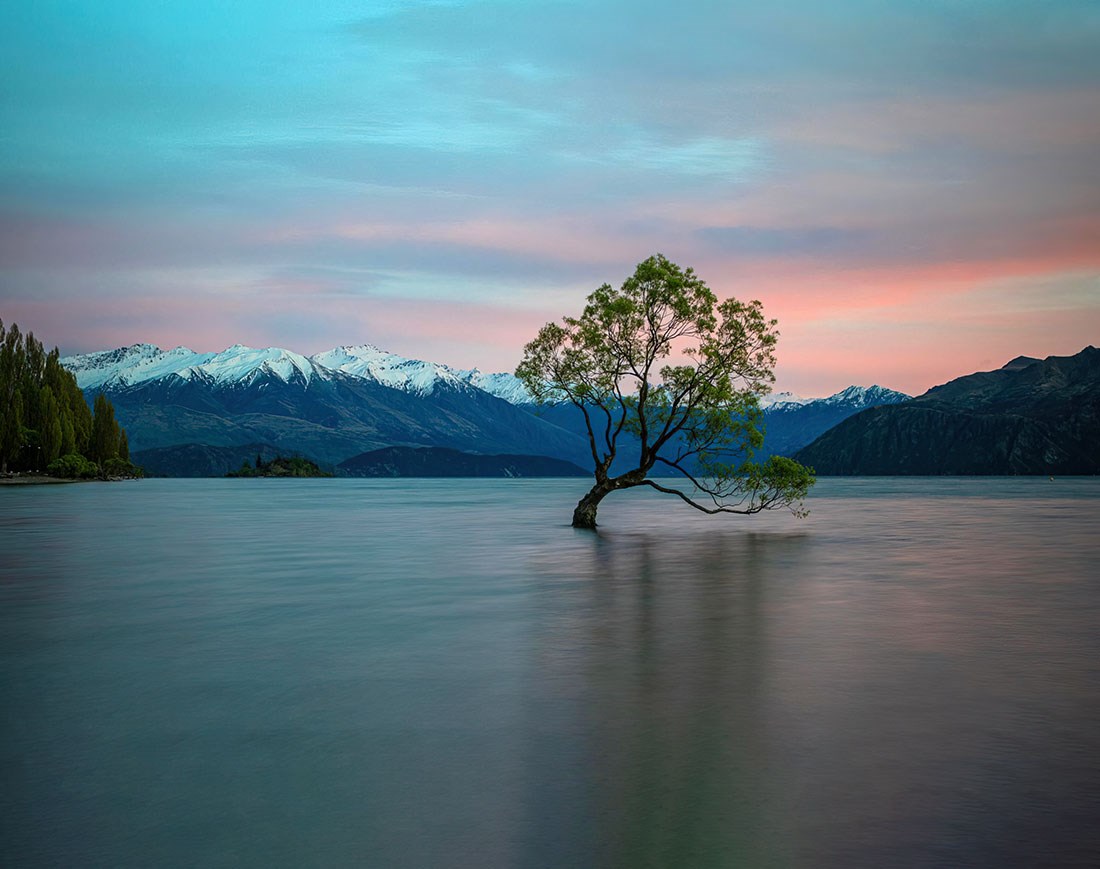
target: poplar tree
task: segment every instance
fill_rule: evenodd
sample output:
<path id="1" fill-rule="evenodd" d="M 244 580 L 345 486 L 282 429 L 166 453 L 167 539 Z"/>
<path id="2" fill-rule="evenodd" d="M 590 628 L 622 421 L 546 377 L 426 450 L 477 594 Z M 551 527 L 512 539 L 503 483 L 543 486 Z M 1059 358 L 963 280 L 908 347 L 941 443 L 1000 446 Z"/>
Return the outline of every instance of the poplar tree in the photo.
<path id="1" fill-rule="evenodd" d="M 41 470 L 60 457 L 62 446 L 62 430 L 59 406 L 50 387 L 47 385 L 42 387 L 39 405 L 41 414 L 41 418 L 38 425 L 38 437 L 41 454 L 39 460 Z"/>
<path id="2" fill-rule="evenodd" d="M 128 442 L 114 415 L 114 408 L 104 395 L 96 398 L 98 425 L 74 376 L 60 364 L 60 353 L 56 347 L 48 353 L 31 332 L 23 334 L 15 323 L 8 327 L 0 319 L 0 470 L 45 469 L 61 457 L 79 455 L 86 466 L 88 457 L 100 463 L 120 455 L 128 462 Z"/>
<path id="3" fill-rule="evenodd" d="M 9 397 L 4 410 L 3 418 L 0 422 L 0 469 L 5 473 L 9 470 L 9 464 L 13 464 L 18 460 L 23 441 L 22 430 L 22 398 L 21 391 L 17 388 L 9 393 Z"/>
<path id="4" fill-rule="evenodd" d="M 102 466 L 106 461 L 117 456 L 120 436 L 118 424 L 115 420 L 113 407 L 102 392 L 95 397 L 92 432 L 91 459 Z"/>

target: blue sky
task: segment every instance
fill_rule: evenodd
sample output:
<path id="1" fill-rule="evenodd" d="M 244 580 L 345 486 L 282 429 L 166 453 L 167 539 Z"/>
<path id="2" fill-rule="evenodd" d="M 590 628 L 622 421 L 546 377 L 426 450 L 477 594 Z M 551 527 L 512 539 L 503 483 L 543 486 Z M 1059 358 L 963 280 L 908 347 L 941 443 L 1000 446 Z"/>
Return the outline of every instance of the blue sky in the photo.
<path id="1" fill-rule="evenodd" d="M 618 282 L 656 250 L 698 271 L 719 294 L 760 299 L 781 324 L 779 385 L 811 394 L 871 381 L 910 391 L 1017 356 L 1074 353 L 1100 334 L 1100 5 L 1094 2 L 586 3 L 479 2 L 283 3 L 138 2 L 9 4 L 0 14 L 0 50 L 6 58 L 0 109 L 0 315 L 73 352 L 144 341 L 209 351 L 237 342 L 312 352 L 343 343 L 371 342 L 405 355 L 489 369 L 511 369 L 541 323 L 578 310 L 586 293 L 604 281 Z"/>

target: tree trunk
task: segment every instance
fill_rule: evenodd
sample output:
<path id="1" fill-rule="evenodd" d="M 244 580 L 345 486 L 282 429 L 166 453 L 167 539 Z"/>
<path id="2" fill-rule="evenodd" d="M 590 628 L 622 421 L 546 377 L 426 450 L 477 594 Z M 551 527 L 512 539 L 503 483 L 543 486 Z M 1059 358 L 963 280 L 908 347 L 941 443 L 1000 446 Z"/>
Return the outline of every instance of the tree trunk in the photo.
<path id="1" fill-rule="evenodd" d="M 578 503 L 573 514 L 572 527 L 576 528 L 595 529 L 597 511 L 599 503 L 609 492 L 613 491 L 614 487 L 606 484 L 596 484 Z"/>

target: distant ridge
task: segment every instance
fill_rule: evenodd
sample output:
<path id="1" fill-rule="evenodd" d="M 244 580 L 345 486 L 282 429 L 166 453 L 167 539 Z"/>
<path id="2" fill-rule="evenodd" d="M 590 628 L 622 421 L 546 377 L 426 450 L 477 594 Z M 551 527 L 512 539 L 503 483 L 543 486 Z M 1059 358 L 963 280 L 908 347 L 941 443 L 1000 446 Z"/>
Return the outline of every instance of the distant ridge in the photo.
<path id="1" fill-rule="evenodd" d="M 144 450 L 134 453 L 134 461 L 146 470 L 146 476 L 157 477 L 224 477 L 226 473 L 237 470 L 243 462 L 254 462 L 258 455 L 265 461 L 271 461 L 282 452 L 278 447 L 268 444 L 254 443 L 237 446 L 215 446 L 191 443 Z"/>
<path id="2" fill-rule="evenodd" d="M 440 447 L 390 447 L 363 453 L 337 465 L 339 475 L 361 477 L 489 477 L 567 477 L 590 476 L 589 472 L 572 463 L 545 456 L 515 455 L 478 455 Z"/>
<path id="3" fill-rule="evenodd" d="M 869 409 L 847 419 L 795 454 L 796 459 L 827 475 L 929 475 L 1100 474 L 1100 351 L 1090 345 L 1076 355 L 1035 360 L 1019 356 L 1000 369 L 967 375 L 931 389 L 916 399 L 900 404 Z"/>

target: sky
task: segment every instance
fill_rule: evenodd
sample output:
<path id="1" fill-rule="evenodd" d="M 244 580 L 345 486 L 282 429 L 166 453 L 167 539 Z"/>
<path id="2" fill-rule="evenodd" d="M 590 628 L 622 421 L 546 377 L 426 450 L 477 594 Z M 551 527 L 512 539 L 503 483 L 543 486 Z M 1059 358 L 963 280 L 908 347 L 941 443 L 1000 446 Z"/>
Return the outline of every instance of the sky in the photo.
<path id="1" fill-rule="evenodd" d="M 542 323 L 581 311 L 586 295 L 605 281 L 617 285 L 656 251 L 695 270 L 720 297 L 758 298 L 779 324 L 777 388 L 815 396 L 873 382 L 914 394 L 962 374 L 998 367 L 1017 355 L 1069 355 L 1100 341 L 1100 4 L 1093 0 L 797 0 L 793 2 L 492 0 L 50 2 L 37 0 L 0 8 L 0 316 L 69 354 L 145 342 L 209 352 L 237 343 L 314 353 L 342 344 L 370 343 L 406 356 L 485 370 L 512 370 Z"/>

